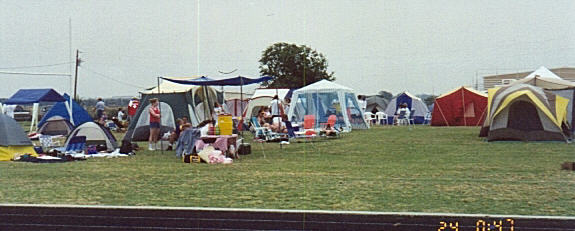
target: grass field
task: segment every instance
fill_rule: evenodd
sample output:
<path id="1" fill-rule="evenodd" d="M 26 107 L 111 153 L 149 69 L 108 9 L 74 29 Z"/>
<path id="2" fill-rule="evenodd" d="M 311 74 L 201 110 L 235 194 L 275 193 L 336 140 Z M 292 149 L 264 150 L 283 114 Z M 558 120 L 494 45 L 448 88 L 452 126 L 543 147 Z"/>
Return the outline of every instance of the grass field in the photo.
<path id="1" fill-rule="evenodd" d="M 312 143 L 293 143 L 281 149 L 278 143 L 263 144 L 252 143 L 252 154 L 235 161 L 232 165 L 184 164 L 171 152 L 155 152 L 141 151 L 131 158 L 101 159 L 55 164 L 41 164 L 6 162 L 0 164 L 0 203 L 35 203 L 97 205 L 134 205 L 301 209 L 473 213 L 543 215 L 575 215 L 575 173 L 559 169 L 562 162 L 574 160 L 574 147 L 569 144 L 554 142 L 485 142 L 477 136 L 479 128 L 442 128 L 423 126 L 410 129 L 403 127 L 378 127 L 363 131 L 355 130 L 341 138 Z"/>

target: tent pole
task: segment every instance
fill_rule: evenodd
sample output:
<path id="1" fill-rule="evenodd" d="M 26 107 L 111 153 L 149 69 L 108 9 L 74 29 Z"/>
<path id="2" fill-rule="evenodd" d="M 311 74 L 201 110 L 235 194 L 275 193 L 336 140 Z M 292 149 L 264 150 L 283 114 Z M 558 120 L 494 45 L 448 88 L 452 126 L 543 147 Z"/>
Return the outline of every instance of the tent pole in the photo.
<path id="1" fill-rule="evenodd" d="M 240 109 L 241 107 L 240 114 L 240 123 L 241 127 L 240 134 L 241 137 L 240 137 L 242 148 L 244 145 L 244 136 L 243 138 L 244 123 L 243 119 L 244 119 L 243 115 L 244 111 L 243 104 L 243 79 L 240 78 Z M 239 147 L 236 147 L 236 150 L 239 150 Z"/>
<path id="2" fill-rule="evenodd" d="M 161 108 L 161 104 L 159 100 L 158 101 L 158 108 L 160 112 L 160 131 L 161 133 L 162 123 L 162 119 L 161 115 L 162 113 Z M 162 77 L 157 77 L 157 82 L 158 96 L 161 92 L 160 85 L 160 78 Z M 164 154 L 162 138 L 162 136 L 160 136 L 160 144 L 161 154 Z"/>

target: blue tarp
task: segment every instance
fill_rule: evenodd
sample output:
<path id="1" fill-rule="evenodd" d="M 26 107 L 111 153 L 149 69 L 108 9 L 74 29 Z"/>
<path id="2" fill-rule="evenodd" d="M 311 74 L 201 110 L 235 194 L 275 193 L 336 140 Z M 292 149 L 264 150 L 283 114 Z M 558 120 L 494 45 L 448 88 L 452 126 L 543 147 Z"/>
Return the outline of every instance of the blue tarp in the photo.
<path id="1" fill-rule="evenodd" d="M 10 98 L 3 103 L 6 104 L 30 104 L 42 102 L 60 102 L 65 101 L 65 98 L 53 89 L 22 89 L 17 92 Z"/>
<path id="2" fill-rule="evenodd" d="M 75 128 L 76 127 L 86 122 L 93 121 L 91 117 L 87 111 L 75 101 L 71 99 L 72 105 L 73 124 Z M 52 107 L 50 111 L 45 114 L 42 119 L 38 124 L 38 127 L 40 127 L 50 118 L 54 116 L 60 116 L 71 122 L 70 120 L 70 116 L 66 107 L 65 102 L 58 102 Z M 70 102 L 70 95 L 64 94 L 66 101 Z"/>
<path id="3" fill-rule="evenodd" d="M 209 86 L 236 86 L 247 85 L 271 80 L 274 78 L 266 76 L 254 79 L 240 76 L 226 79 L 216 80 L 203 76 L 196 79 L 189 80 L 185 80 L 173 79 L 165 77 L 160 77 L 163 79 L 172 82 L 180 84 L 194 85 Z"/>

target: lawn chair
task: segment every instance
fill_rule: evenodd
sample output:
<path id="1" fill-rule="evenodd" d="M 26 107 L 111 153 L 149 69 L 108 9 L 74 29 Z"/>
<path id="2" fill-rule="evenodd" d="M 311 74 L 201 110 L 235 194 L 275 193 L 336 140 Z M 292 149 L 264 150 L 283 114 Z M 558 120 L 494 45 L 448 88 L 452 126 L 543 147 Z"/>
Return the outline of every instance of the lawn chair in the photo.
<path id="1" fill-rule="evenodd" d="M 384 124 L 388 124 L 387 119 L 388 121 L 388 115 L 383 112 L 376 112 L 376 118 L 377 124 L 383 125 Z"/>
<path id="2" fill-rule="evenodd" d="M 409 125 L 409 119 L 406 114 L 408 112 L 404 110 L 401 110 L 397 116 L 395 121 L 395 125 L 401 125 L 406 124 L 404 125 Z"/>
<path id="3" fill-rule="evenodd" d="M 252 117 L 251 119 L 252 127 L 254 130 L 254 137 L 263 139 L 264 140 L 268 140 L 271 132 L 267 127 L 262 127 L 259 123 L 257 117 Z"/>
<path id="4" fill-rule="evenodd" d="M 373 123 L 374 115 L 370 112 L 365 112 L 364 114 L 364 118 L 367 124 L 368 123 L 370 125 L 374 124 Z"/>
<path id="5" fill-rule="evenodd" d="M 431 121 L 432 117 L 431 114 L 432 116 L 431 112 L 427 112 L 424 118 L 424 124 L 425 124 L 429 125 Z"/>
<path id="6" fill-rule="evenodd" d="M 288 137 L 290 140 L 297 139 L 305 139 L 306 141 L 310 141 L 317 136 L 316 135 L 315 133 L 311 134 L 306 134 L 306 131 L 295 131 L 290 121 L 285 121 L 285 123 L 288 133 Z"/>
<path id="7" fill-rule="evenodd" d="M 65 149 L 65 152 L 76 152 L 78 153 L 83 151 L 85 147 L 86 143 L 86 136 L 77 136 L 70 138 L 70 139 Z"/>
<path id="8" fill-rule="evenodd" d="M 321 123 L 322 129 L 327 129 L 328 126 L 334 130 L 336 131 L 336 136 L 334 137 L 338 137 L 339 135 L 339 131 L 335 128 L 335 124 L 337 121 L 337 116 L 335 115 L 330 115 L 328 118 L 328 119 L 327 123 Z"/>

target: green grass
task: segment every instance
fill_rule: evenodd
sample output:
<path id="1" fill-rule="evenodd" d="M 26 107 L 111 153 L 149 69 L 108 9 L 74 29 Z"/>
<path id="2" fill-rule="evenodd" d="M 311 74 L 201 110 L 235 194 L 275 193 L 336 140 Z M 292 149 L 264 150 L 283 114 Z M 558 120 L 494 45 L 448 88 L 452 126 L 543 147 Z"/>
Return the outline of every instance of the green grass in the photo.
<path id="1" fill-rule="evenodd" d="M 41 164 L 6 162 L 0 164 L 0 203 L 25 203 L 126 205 L 183 206 L 252 208 L 433 212 L 544 215 L 575 215 L 575 173 L 559 169 L 562 162 L 574 160 L 573 145 L 555 142 L 485 142 L 477 136 L 479 128 L 440 128 L 423 126 L 410 129 L 403 127 L 378 127 L 363 131 L 355 130 L 341 138 L 312 143 L 293 143 L 281 149 L 278 143 L 262 144 L 252 142 L 252 155 L 243 156 L 230 165 L 185 164 L 172 153 L 140 151 L 134 158 L 98 159 L 57 164 Z"/>

